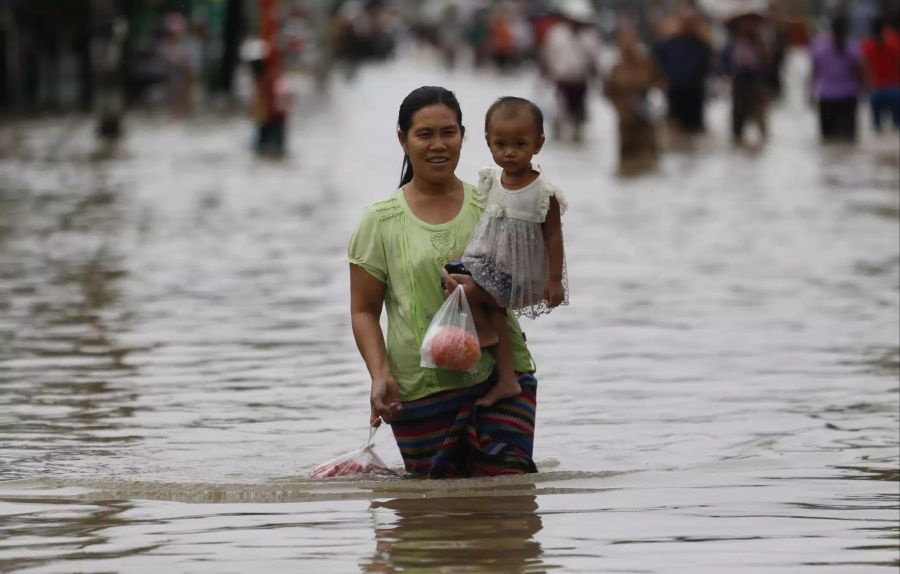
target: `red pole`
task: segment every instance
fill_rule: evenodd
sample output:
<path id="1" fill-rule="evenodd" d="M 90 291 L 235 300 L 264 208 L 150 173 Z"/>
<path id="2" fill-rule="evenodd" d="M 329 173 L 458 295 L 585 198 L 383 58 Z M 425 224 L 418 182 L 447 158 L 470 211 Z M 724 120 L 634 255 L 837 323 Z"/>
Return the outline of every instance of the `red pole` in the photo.
<path id="1" fill-rule="evenodd" d="M 278 0 L 260 0 L 260 34 L 266 50 L 263 75 L 260 81 L 260 95 L 264 110 L 259 127 L 258 152 L 266 154 L 282 155 L 284 151 L 287 109 L 280 66 L 280 56 L 278 48 L 278 24 L 276 12 Z"/>
<path id="2" fill-rule="evenodd" d="M 267 79 L 271 80 L 276 77 L 280 71 L 280 56 L 278 50 L 278 34 L 276 16 L 276 0 L 261 0 L 260 4 L 261 16 L 261 35 L 267 49 L 266 60 Z"/>

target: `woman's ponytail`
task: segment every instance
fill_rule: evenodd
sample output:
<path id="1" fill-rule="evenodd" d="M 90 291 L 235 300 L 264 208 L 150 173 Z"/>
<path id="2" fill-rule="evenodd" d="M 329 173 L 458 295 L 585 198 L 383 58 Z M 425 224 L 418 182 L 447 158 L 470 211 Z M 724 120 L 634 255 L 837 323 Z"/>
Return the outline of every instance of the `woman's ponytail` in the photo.
<path id="1" fill-rule="evenodd" d="M 412 165 L 409 158 L 408 154 L 404 154 L 403 165 L 402 165 L 400 182 L 398 187 L 403 187 L 413 179 L 413 172 Z"/>

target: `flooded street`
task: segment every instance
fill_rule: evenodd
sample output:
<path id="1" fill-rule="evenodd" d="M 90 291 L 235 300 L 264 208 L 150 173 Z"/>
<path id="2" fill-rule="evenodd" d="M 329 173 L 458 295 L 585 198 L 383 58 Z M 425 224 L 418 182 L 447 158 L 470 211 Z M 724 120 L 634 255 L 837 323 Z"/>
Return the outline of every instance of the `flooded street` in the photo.
<path id="1" fill-rule="evenodd" d="M 326 99 L 302 88 L 290 132 L 290 157 L 281 163 L 256 160 L 250 152 L 251 125 L 246 118 L 205 116 L 181 123 L 154 116 L 131 116 L 123 149 L 111 160 L 94 159 L 93 125 L 82 117 L 36 120 L 0 126 L 0 572 L 582 572 L 708 573 L 893 572 L 900 564 L 900 332 L 900 160 L 896 137 L 863 133 L 859 146 L 821 146 L 815 117 L 798 90 L 771 113 L 772 139 L 761 151 L 734 150 L 728 142 L 728 105 L 720 98 L 709 109 L 710 136 L 690 150 L 668 152 L 655 174 L 617 178 L 613 111 L 595 95 L 587 141 L 580 146 L 549 140 L 537 160 L 570 201 L 564 224 L 572 305 L 524 325 L 540 379 L 535 454 L 540 473 L 525 477 L 436 481 L 390 479 L 313 482 L 305 477 L 316 464 L 366 442 L 369 380 L 350 333 L 346 244 L 363 206 L 392 192 L 399 178 L 402 155 L 394 133 L 399 103 L 410 90 L 424 84 L 442 84 L 458 93 L 468 131 L 458 174 L 471 181 L 490 158 L 482 136 L 483 113 L 497 95 L 533 95 L 534 77 L 439 71 L 425 61 L 410 59 L 363 69 L 353 84 L 339 78 Z M 403 464 L 387 429 L 376 435 L 376 452 L 393 468 Z"/>

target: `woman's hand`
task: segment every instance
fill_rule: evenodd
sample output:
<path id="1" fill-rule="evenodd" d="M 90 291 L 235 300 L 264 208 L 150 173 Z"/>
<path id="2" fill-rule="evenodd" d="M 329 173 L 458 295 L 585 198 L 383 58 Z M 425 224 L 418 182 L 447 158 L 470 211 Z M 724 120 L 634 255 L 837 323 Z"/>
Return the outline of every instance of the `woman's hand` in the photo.
<path id="1" fill-rule="evenodd" d="M 370 425 L 374 427 L 380 426 L 382 421 L 390 424 L 398 414 L 402 411 L 403 407 L 400 400 L 399 392 L 399 388 L 396 381 L 392 375 L 387 375 L 389 376 L 376 378 L 372 380 L 370 400 Z"/>
<path id="2" fill-rule="evenodd" d="M 462 285 L 467 299 L 470 305 L 488 303 L 492 301 L 490 295 L 475 283 L 474 279 L 470 275 L 450 274 L 445 270 L 441 270 L 441 274 L 444 279 L 444 293 L 445 297 L 450 296 L 458 285 Z"/>

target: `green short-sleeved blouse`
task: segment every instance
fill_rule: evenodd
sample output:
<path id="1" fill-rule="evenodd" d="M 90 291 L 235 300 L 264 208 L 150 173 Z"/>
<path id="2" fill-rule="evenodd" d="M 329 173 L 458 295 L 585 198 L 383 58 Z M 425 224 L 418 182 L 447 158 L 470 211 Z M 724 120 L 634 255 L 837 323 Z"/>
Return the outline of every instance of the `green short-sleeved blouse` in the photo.
<path id="1" fill-rule="evenodd" d="M 420 346 L 432 318 L 444 301 L 443 292 L 440 286 L 440 272 L 444 265 L 462 253 L 484 209 L 484 198 L 475 186 L 464 184 L 465 198 L 460 212 L 450 221 L 440 224 L 429 224 L 417 218 L 408 207 L 401 187 L 388 198 L 367 206 L 350 240 L 348 251 L 349 261 L 363 268 L 376 279 L 386 283 L 385 304 L 388 322 L 387 349 L 390 366 L 400 390 L 401 400 L 409 401 L 442 391 L 474 385 L 486 379 L 494 368 L 491 353 L 484 352 L 472 372 L 467 373 L 420 367 Z M 524 372 L 533 372 L 535 367 L 516 318 L 510 314 L 508 321 L 512 338 L 515 369 Z"/>

